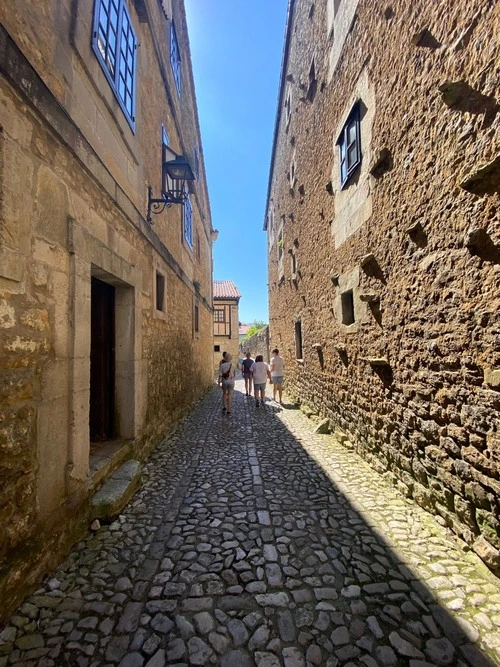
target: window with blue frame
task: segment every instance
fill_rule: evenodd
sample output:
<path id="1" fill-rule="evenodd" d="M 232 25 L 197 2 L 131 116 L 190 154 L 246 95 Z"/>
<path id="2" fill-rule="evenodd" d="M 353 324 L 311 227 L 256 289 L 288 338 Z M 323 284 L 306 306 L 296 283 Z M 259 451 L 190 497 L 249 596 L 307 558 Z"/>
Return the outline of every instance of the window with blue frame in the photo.
<path id="1" fill-rule="evenodd" d="M 190 248 L 193 249 L 193 237 L 192 214 L 192 207 L 189 196 L 187 196 L 183 208 L 183 235 L 184 239 Z"/>
<path id="2" fill-rule="evenodd" d="M 136 56 L 137 40 L 125 0 L 95 0 L 94 13 L 94 21 L 92 45 L 100 64 L 131 127 L 135 129 L 135 120 Z"/>
<path id="3" fill-rule="evenodd" d="M 173 74 L 178 94 L 181 95 L 181 63 L 180 54 L 175 28 L 173 22 L 171 24 L 171 40 L 170 57 Z"/>
<path id="4" fill-rule="evenodd" d="M 361 162 L 360 117 L 360 108 L 358 102 L 351 112 L 346 122 L 338 139 L 337 143 L 339 147 L 340 159 L 340 167 L 341 187 L 344 187 Z"/>
<path id="5" fill-rule="evenodd" d="M 169 139 L 167 131 L 164 125 L 162 125 L 162 145 L 166 147 L 167 146 L 169 145 Z"/>

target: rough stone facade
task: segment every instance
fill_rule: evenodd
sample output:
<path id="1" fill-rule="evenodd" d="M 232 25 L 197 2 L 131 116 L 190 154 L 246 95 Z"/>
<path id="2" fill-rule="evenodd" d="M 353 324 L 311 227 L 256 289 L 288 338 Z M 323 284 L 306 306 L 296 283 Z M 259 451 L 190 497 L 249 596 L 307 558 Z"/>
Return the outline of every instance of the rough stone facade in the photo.
<path id="1" fill-rule="evenodd" d="M 433 513 L 477 552 L 496 573 L 500 568 L 500 411 L 500 218 L 499 83 L 498 78 L 500 5 L 477 0 L 428 4 L 420 0 L 380 4 L 367 0 L 291 1 L 289 10 L 265 224 L 268 233 L 271 347 L 277 345 L 285 358 L 287 391 L 325 416 L 346 444 L 355 447 L 377 470 L 386 472 L 402 492 Z M 353 139 L 353 152 L 341 163 L 341 147 Z M 344 167 L 354 166 L 343 185 Z M 358 133 L 345 139 L 350 127 Z"/>
<path id="2" fill-rule="evenodd" d="M 269 326 L 267 325 L 248 338 L 240 343 L 239 353 L 242 358 L 249 351 L 253 359 L 260 354 L 261 354 L 266 362 L 270 360 L 269 337 Z"/>
<path id="3" fill-rule="evenodd" d="M 96 466 L 111 472 L 115 462 L 132 457 L 142 460 L 212 382 L 212 229 L 195 100 L 183 1 L 119 0 L 122 29 L 128 16 L 137 41 L 127 56 L 136 68 L 130 88 L 135 104 L 128 119 L 110 82 L 110 74 L 92 46 L 98 2 L 88 0 L 36 3 L 22 1 L 0 5 L 0 371 L 0 513 L 3 521 L 0 554 L 0 616 L 5 614 L 88 526 L 89 498 L 97 484 Z M 191 230 L 181 205 L 173 205 L 147 223 L 147 186 L 152 184 L 154 197 L 160 196 L 163 127 L 171 147 L 188 158 L 198 178 L 190 187 Z M 179 57 L 180 95 L 177 90 L 171 58 L 172 24 L 175 28 Z M 98 407 L 106 405 L 101 436 L 93 438 Z M 105 447 L 111 453 L 105 469 L 96 460 L 106 458 Z M 90 376 L 104 367 L 108 376 Z"/>

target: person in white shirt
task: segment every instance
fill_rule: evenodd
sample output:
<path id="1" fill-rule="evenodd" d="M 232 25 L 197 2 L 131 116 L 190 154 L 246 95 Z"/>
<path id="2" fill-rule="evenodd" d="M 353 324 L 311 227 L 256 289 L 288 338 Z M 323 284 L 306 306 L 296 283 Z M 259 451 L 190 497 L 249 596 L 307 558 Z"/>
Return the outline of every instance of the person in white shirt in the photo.
<path id="1" fill-rule="evenodd" d="M 262 407 L 264 405 L 266 384 L 267 379 L 271 380 L 269 366 L 263 360 L 263 355 L 257 355 L 254 362 L 251 367 L 250 370 L 252 374 L 256 407 L 259 408 L 259 393 L 260 395 Z"/>
<path id="2" fill-rule="evenodd" d="M 277 391 L 279 396 L 279 402 L 282 406 L 282 396 L 284 376 L 284 359 L 279 355 L 279 351 L 276 347 L 272 352 L 273 356 L 270 364 L 271 380 L 273 387 L 273 400 L 276 400 Z"/>

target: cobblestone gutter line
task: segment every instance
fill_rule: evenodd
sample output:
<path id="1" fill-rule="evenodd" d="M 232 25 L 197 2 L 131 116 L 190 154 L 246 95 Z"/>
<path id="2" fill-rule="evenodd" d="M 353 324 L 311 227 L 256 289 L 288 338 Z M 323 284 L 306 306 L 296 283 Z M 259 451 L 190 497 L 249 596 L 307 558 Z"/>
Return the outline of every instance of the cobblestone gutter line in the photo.
<path id="1" fill-rule="evenodd" d="M 306 667 L 312 665 L 362 667 L 455 665 L 459 667 L 486 667 L 500 663 L 500 585 L 473 554 L 462 553 L 455 541 L 428 515 L 402 497 L 356 455 L 340 446 L 332 437 L 315 435 L 311 423 L 300 412 L 270 403 L 256 410 L 253 400 L 236 391 L 232 416 L 221 415 L 220 395 L 215 389 L 156 451 L 146 465 L 144 486 L 118 519 L 81 542 L 35 594 L 27 599 L 0 634 L 0 665 L 159 667 L 163 665 L 221 665 L 225 667 Z"/>

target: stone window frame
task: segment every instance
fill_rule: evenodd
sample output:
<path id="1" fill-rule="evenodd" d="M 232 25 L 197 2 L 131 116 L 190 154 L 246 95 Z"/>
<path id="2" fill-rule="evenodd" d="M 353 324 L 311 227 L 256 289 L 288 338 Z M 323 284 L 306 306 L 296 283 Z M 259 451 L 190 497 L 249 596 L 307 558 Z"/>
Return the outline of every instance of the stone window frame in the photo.
<path id="1" fill-rule="evenodd" d="M 153 319 L 160 319 L 166 321 L 168 320 L 168 301 L 167 297 L 168 291 L 167 292 L 168 282 L 166 272 L 158 259 L 153 260 L 152 283 L 152 292 L 151 290 L 152 297 L 151 302 Z M 163 279 L 163 309 L 161 310 L 157 308 L 158 301 L 157 286 L 157 276 L 161 276 Z"/>
<path id="2" fill-rule="evenodd" d="M 368 321 L 366 305 L 360 299 L 360 273 L 359 266 L 354 266 L 337 277 L 333 305 L 334 316 L 338 324 L 340 330 L 344 335 L 356 334 L 360 332 L 360 327 Z M 345 294 L 352 293 L 352 322 L 348 323 L 345 320 Z"/>
<path id="3" fill-rule="evenodd" d="M 137 36 L 132 21 L 126 0 L 96 0 L 94 7 L 92 37 L 92 48 L 104 74 L 132 130 L 135 131 L 135 108 L 137 61 Z M 109 37 L 111 30 L 115 41 L 115 51 L 113 54 Z M 116 23 L 110 20 L 110 9 L 111 5 L 116 18 Z M 125 70 L 122 66 L 123 60 L 125 64 Z M 122 75 L 124 70 L 125 72 L 125 80 Z"/>
<path id="4" fill-rule="evenodd" d="M 181 60 L 179 46 L 174 23 L 172 20 L 170 27 L 170 59 L 172 70 L 177 92 L 179 97 L 181 96 Z"/>
<path id="5" fill-rule="evenodd" d="M 343 126 L 336 143 L 339 149 L 339 158 L 340 186 L 343 190 L 362 163 L 361 136 L 361 117 L 360 108 L 361 102 L 358 98 L 354 104 Z M 350 160 L 350 150 L 355 149 L 354 157 Z"/>

